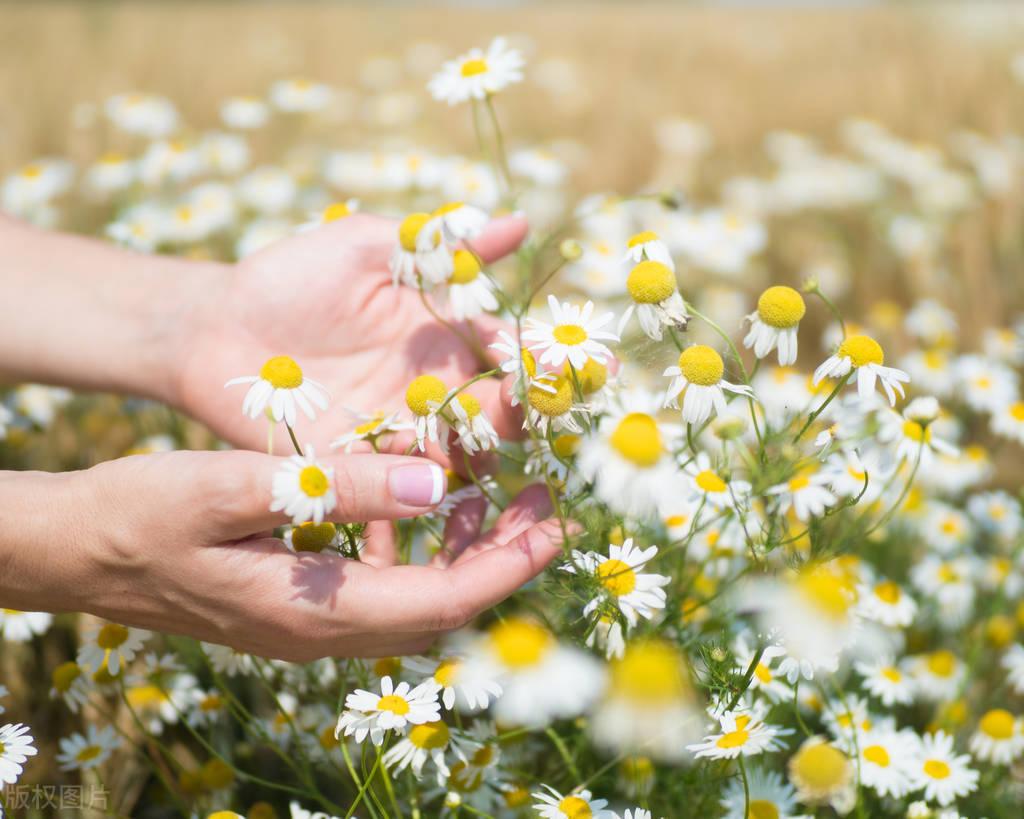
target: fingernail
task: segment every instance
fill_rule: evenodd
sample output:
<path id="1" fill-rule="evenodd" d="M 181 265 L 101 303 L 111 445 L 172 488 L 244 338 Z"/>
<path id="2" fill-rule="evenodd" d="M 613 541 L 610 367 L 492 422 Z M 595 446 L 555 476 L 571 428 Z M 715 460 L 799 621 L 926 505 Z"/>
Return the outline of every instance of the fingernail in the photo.
<path id="1" fill-rule="evenodd" d="M 389 488 L 393 498 L 400 503 L 411 506 L 424 507 L 436 505 L 444 497 L 446 486 L 446 477 L 442 468 L 435 463 L 426 463 L 395 467 L 389 473 Z"/>

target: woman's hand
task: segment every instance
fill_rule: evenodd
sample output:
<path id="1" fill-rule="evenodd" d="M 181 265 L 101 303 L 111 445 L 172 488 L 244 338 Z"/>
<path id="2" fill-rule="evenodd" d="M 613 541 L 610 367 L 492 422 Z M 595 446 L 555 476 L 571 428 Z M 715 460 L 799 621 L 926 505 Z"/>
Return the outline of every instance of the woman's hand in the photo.
<path id="1" fill-rule="evenodd" d="M 280 513 L 269 512 L 272 478 L 284 459 L 250 452 L 181 452 L 127 457 L 74 473 L 0 473 L 0 597 L 6 606 L 28 610 L 83 611 L 128 625 L 195 637 L 264 656 L 302 662 L 325 656 L 382 656 L 423 651 L 441 633 L 461 626 L 538 574 L 561 550 L 563 532 L 558 520 L 548 519 L 550 504 L 544 486 L 529 487 L 506 509 L 490 532 L 478 537 L 485 504 L 468 502 L 447 526 L 444 551 L 430 566 L 397 565 L 392 520 L 429 512 L 437 468 L 426 459 L 384 455 L 350 455 L 323 459 L 334 468 L 337 504 L 329 519 L 339 522 L 374 520 L 361 563 L 329 554 L 292 554 L 271 531 L 288 520 Z"/>

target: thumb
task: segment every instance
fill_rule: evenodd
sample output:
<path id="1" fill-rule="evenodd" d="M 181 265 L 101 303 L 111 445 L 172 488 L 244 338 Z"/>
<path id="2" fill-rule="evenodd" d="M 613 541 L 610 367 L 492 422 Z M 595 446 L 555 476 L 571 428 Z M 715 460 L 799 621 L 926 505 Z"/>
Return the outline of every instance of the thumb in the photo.
<path id="1" fill-rule="evenodd" d="M 217 453 L 203 487 L 215 487 L 207 495 L 219 499 L 210 511 L 213 520 L 217 521 L 220 539 L 237 539 L 293 521 L 364 522 L 412 517 L 430 512 L 443 498 L 446 491 L 446 475 L 439 465 L 425 458 L 378 454 L 341 455 L 318 458 L 307 456 L 276 457 L 250 452 Z"/>

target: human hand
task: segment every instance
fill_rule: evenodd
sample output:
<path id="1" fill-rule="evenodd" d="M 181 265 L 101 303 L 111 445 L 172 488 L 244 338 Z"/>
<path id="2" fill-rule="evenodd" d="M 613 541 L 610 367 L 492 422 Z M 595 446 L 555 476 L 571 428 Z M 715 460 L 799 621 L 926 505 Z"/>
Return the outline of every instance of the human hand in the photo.
<path id="1" fill-rule="evenodd" d="M 368 454 L 322 458 L 335 472 L 337 503 L 329 520 L 344 522 L 374 520 L 362 562 L 326 553 L 291 553 L 271 530 L 287 522 L 284 514 L 269 512 L 272 478 L 284 459 L 251 452 L 177 452 L 121 458 L 78 473 L 4 473 L 0 485 L 5 520 L 23 541 L 5 555 L 0 593 L 7 604 L 32 610 L 83 611 L 120 623 L 215 642 L 262 656 L 302 662 L 325 656 L 383 656 L 423 652 L 440 633 L 458 628 L 538 574 L 561 549 L 563 534 L 558 520 L 546 519 L 551 509 L 545 486 L 524 489 L 483 537 L 478 534 L 485 507 L 481 500 L 467 503 L 446 529 L 445 548 L 430 566 L 397 565 L 391 520 L 428 512 L 432 505 L 423 496 L 439 468 L 423 458 Z M 24 509 L 25 521 L 8 520 L 12 509 Z"/>
<path id="2" fill-rule="evenodd" d="M 222 389 L 228 379 L 258 371 L 265 360 L 281 354 L 293 357 L 307 376 L 326 386 L 332 397 L 330 408 L 313 424 L 300 417 L 296 430 L 299 440 L 326 452 L 328 442 L 354 425 L 345 408 L 367 412 L 403 410 L 405 389 L 414 377 L 428 372 L 441 378 L 451 389 L 481 372 L 479 359 L 463 338 L 435 320 L 415 289 L 393 286 L 386 262 L 397 237 L 397 221 L 365 214 L 355 214 L 282 241 L 211 278 L 197 306 L 192 328 L 177 354 L 178 404 L 232 444 L 257 450 L 265 446 L 266 427 L 261 418 L 253 421 L 240 416 L 241 392 Z M 495 219 L 472 247 L 484 260 L 495 260 L 518 247 L 528 227 L 521 217 Z M 517 434 L 521 420 L 501 394 L 501 381 L 489 378 L 470 387 L 502 438 Z M 484 349 L 503 325 L 497 319 L 485 319 L 459 325 L 464 337 L 474 333 Z M 392 443 L 392 451 L 400 451 L 409 443 L 406 436 Z M 287 437 L 278 435 L 279 452 L 286 452 Z"/>

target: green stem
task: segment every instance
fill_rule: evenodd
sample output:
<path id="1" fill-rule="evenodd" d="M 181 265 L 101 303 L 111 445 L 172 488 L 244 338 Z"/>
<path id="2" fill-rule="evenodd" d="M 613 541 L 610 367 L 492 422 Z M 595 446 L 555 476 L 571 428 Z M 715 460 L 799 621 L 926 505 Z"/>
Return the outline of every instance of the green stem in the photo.
<path id="1" fill-rule="evenodd" d="M 807 430 L 839 393 L 853 375 L 853 370 L 851 369 L 836 386 L 830 394 L 820 406 L 812 412 L 807 421 L 801 429 L 793 439 L 792 443 L 795 444 L 800 440 Z"/>

